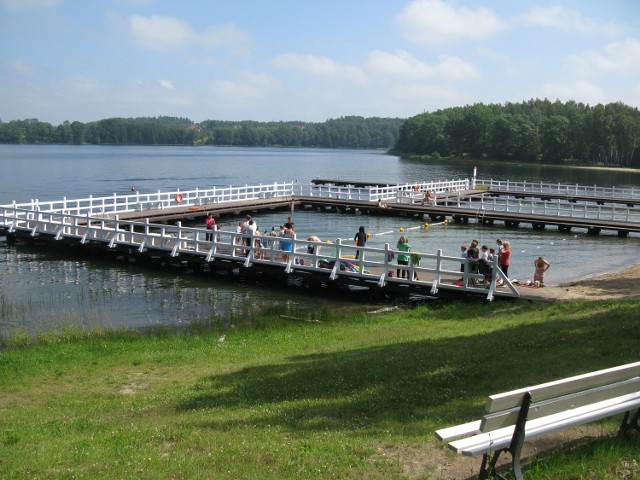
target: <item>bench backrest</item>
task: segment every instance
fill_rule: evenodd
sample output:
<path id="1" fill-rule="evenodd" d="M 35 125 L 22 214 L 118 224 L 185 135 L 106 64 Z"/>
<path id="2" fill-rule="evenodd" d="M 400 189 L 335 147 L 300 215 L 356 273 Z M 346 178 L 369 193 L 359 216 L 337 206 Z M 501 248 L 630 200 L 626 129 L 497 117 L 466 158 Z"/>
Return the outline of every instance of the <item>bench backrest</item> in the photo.
<path id="1" fill-rule="evenodd" d="M 640 362 L 628 364 L 580 375 L 508 392 L 492 395 L 488 398 L 485 408 L 485 412 L 480 425 L 480 431 L 486 432 L 515 424 L 525 393 L 529 392 L 532 398 L 528 416 L 529 421 L 563 411 L 631 394 L 640 393 Z"/>

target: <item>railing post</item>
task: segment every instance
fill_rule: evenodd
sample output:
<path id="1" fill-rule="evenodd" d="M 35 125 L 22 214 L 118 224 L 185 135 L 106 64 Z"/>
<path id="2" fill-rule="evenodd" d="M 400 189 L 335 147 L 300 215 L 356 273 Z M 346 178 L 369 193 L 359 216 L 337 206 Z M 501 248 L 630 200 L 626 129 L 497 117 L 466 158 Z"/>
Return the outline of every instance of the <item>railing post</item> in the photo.
<path id="1" fill-rule="evenodd" d="M 384 254 L 383 271 L 379 279 L 378 284 L 379 287 L 383 287 L 385 283 L 388 274 L 389 268 L 389 259 L 391 251 L 390 252 L 389 244 L 385 242 L 384 249 Z"/>
<path id="2" fill-rule="evenodd" d="M 341 239 L 338 238 L 336 241 L 336 246 L 334 264 L 332 271 L 329 278 L 334 281 L 336 277 L 340 268 L 341 251 L 342 249 Z"/>
<path id="3" fill-rule="evenodd" d="M 436 253 L 436 264 L 434 280 L 430 292 L 433 295 L 437 294 L 438 290 L 438 286 L 440 282 L 441 277 L 442 263 L 442 250 L 438 249 Z"/>

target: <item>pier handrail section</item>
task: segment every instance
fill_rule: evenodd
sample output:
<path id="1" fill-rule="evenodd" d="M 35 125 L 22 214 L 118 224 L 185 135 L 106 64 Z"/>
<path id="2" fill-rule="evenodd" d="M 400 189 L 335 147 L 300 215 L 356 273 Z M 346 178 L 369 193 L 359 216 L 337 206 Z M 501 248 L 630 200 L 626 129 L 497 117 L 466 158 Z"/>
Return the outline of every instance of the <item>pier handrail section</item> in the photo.
<path id="1" fill-rule="evenodd" d="M 467 191 L 470 187 L 470 179 L 451 180 L 397 184 L 384 186 L 376 185 L 362 187 L 346 185 L 318 184 L 313 184 L 309 186 L 302 186 L 296 191 L 297 195 L 345 200 L 368 201 L 368 202 L 387 201 L 403 198 L 423 198 L 426 191 L 434 194 Z"/>
<path id="2" fill-rule="evenodd" d="M 97 216 L 135 211 L 158 210 L 180 206 L 197 206 L 214 205 L 241 201 L 267 199 L 289 199 L 301 196 L 341 199 L 374 202 L 378 200 L 390 200 L 401 196 L 406 192 L 422 191 L 429 190 L 433 192 L 449 192 L 467 189 L 469 185 L 469 179 L 411 183 L 391 185 L 385 187 L 373 186 L 366 187 L 302 184 L 295 182 L 287 182 L 268 184 L 222 187 L 198 188 L 191 190 L 184 190 L 159 191 L 152 193 L 133 192 L 129 194 L 115 194 L 104 196 L 90 196 L 85 198 L 48 201 L 33 199 L 25 203 L 12 203 L 1 207 L 10 207 L 34 211 L 55 212 L 64 212 L 75 215 L 84 215 Z"/>
<path id="3" fill-rule="evenodd" d="M 179 222 L 173 225 L 131 221 L 114 218 L 96 217 L 58 212 L 35 211 L 19 208 L 1 206 L 0 221 L 8 232 L 22 231 L 31 236 L 47 235 L 56 240 L 77 241 L 82 244 L 99 243 L 108 248 L 123 246 L 141 253 L 146 251 L 161 252 L 171 257 L 186 255 L 200 258 L 204 262 L 231 261 L 246 269 L 255 264 L 265 264 L 282 268 L 286 273 L 306 271 L 334 281 L 340 278 L 348 278 L 364 285 L 383 287 L 392 284 L 420 287 L 434 295 L 441 289 L 482 295 L 491 301 L 495 296 L 519 298 L 519 293 L 494 262 L 492 279 L 488 285 L 480 285 L 483 276 L 473 272 L 468 263 L 456 256 L 445 256 L 440 249 L 435 254 L 416 252 L 418 260 L 406 266 L 393 262 L 393 251 L 387 243 L 384 248 L 370 247 L 355 247 L 352 243 L 343 244 L 341 239 L 328 243 L 291 238 L 292 252 L 281 250 L 282 238 L 268 235 L 248 236 L 235 232 L 215 231 L 213 240 L 206 240 L 211 231 L 204 228 L 186 227 Z M 406 279 L 393 274 L 399 269 L 406 272 Z M 359 259 L 353 259 L 359 250 Z"/>
<path id="4" fill-rule="evenodd" d="M 480 187 L 485 189 L 494 191 L 550 194 L 565 195 L 569 197 L 574 196 L 617 199 L 623 200 L 627 199 L 634 200 L 640 200 L 640 189 L 632 187 L 607 187 L 570 184 L 518 181 L 507 180 L 503 181 L 491 179 L 476 179 L 476 188 Z"/>
<path id="5" fill-rule="evenodd" d="M 125 220 L 123 213 L 191 207 L 201 213 L 209 206 L 265 200 L 291 201 L 301 197 L 310 197 L 374 203 L 380 200 L 390 203 L 450 207 L 480 217 L 488 212 L 536 216 L 559 219 L 585 219 L 589 221 L 616 222 L 634 227 L 640 224 L 640 208 L 621 205 L 613 201 L 606 203 L 584 200 L 524 198 L 490 196 L 470 189 L 471 182 L 466 178 L 461 180 L 424 182 L 389 185 L 300 184 L 293 182 L 254 185 L 202 188 L 151 193 L 132 192 L 128 194 L 49 201 L 32 200 L 28 203 L 0 205 L 0 234 L 19 232 L 32 236 L 47 235 L 57 240 L 65 239 L 82 243 L 97 242 L 112 248 L 123 245 L 141 252 L 152 249 L 174 256 L 182 254 L 200 257 L 206 262 L 217 260 L 232 261 L 248 267 L 254 264 L 265 263 L 283 268 L 285 272 L 306 271 L 334 280 L 347 277 L 367 284 L 420 286 L 434 294 L 441 288 L 485 295 L 491 300 L 494 296 L 519 296 L 517 291 L 495 264 L 489 286 L 458 257 L 445 256 L 440 249 L 435 254 L 418 252 L 419 263 L 399 267 L 392 259 L 394 252 L 388 247 L 356 247 L 350 243 L 344 245 L 339 238 L 330 244 L 315 245 L 307 240 L 293 239 L 293 252 L 289 256 L 279 250 L 280 239 L 263 235 L 251 240 L 247 246 L 239 246 L 241 235 L 234 232 L 218 232 L 214 241 L 206 240 L 207 229 L 152 223 L 147 219 L 143 221 Z M 631 189 L 608 190 L 593 188 L 594 195 L 620 195 L 628 199 L 640 193 Z M 524 190 L 535 184 L 524 182 L 504 182 L 503 188 Z M 552 191 L 552 184 L 539 183 L 536 191 Z M 407 280 L 392 274 L 399 270 L 406 273 Z M 357 260 L 350 260 L 359 249 L 361 254 Z M 564 186 L 558 186 L 554 192 L 569 190 Z M 477 180 L 476 185 L 487 185 L 484 180 Z M 581 195 L 591 187 L 583 187 Z M 461 262 L 465 269 L 460 272 Z"/>
<path id="6" fill-rule="evenodd" d="M 543 200 L 532 197 L 525 199 L 521 199 L 510 196 L 500 197 L 479 196 L 462 198 L 454 196 L 441 199 L 430 204 L 445 207 L 451 207 L 467 211 L 472 215 L 480 217 L 487 212 L 496 212 L 549 217 L 556 219 L 578 219 L 627 223 L 632 224 L 640 224 L 640 207 L 633 207 L 612 204 L 602 205 L 595 202 L 572 202 L 560 199 L 551 199 Z M 401 198 L 400 203 L 410 204 L 416 202 L 411 198 Z"/>
<path id="7" fill-rule="evenodd" d="M 158 191 L 154 193 L 147 193 L 135 192 L 125 195 L 116 193 L 106 196 L 90 196 L 86 198 L 57 200 L 53 201 L 41 201 L 35 198 L 26 203 L 13 203 L 9 205 L 4 205 L 0 207 L 11 207 L 33 211 L 56 212 L 64 212 L 75 215 L 101 215 L 135 211 L 158 210 L 179 206 L 195 206 L 270 198 L 287 198 L 293 194 L 294 182 L 284 182 L 263 185 L 218 187 L 188 190 Z"/>

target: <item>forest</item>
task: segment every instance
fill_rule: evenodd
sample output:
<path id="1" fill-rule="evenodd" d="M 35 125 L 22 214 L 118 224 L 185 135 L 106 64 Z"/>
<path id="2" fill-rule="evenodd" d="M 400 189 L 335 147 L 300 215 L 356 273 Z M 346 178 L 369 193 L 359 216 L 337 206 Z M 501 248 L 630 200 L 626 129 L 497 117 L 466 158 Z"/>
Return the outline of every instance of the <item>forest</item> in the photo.
<path id="1" fill-rule="evenodd" d="M 485 158 L 497 160 L 515 160 L 523 162 L 539 162 L 547 164 L 574 164 L 640 168 L 640 113 L 638 109 L 619 103 L 600 104 L 591 106 L 571 101 L 565 102 L 535 99 L 519 103 L 493 104 L 477 104 L 440 110 L 411 117 L 402 126 L 399 138 L 391 152 L 398 155 L 436 159 L 446 157 L 456 157 Z"/>
<path id="2" fill-rule="evenodd" d="M 405 119 L 349 116 L 318 123 L 296 121 L 286 122 L 229 121 L 207 120 L 197 124 L 186 118 L 169 117 L 113 118 L 87 123 L 67 121 L 57 126 L 34 119 L 5 122 L 0 122 L 0 143 L 19 144 L 82 144 L 105 145 L 199 145 L 281 147 L 304 147 L 374 149 L 390 149 L 395 143 Z"/>
<path id="3" fill-rule="evenodd" d="M 468 158 L 552 164 L 574 164 L 640 168 L 640 113 L 638 109 L 618 102 L 591 106 L 581 103 L 533 99 L 519 103 L 491 104 L 480 103 L 419 114 L 408 119 L 350 116 L 320 122 L 284 121 L 271 122 L 207 120 L 197 123 L 187 118 L 169 117 L 113 118 L 86 123 L 67 121 L 57 126 L 34 119 L 5 122 L 0 121 L 0 143 L 21 144 L 164 145 L 193 145 L 375 149 L 388 149 L 392 154 L 429 160 L 445 158 Z"/>

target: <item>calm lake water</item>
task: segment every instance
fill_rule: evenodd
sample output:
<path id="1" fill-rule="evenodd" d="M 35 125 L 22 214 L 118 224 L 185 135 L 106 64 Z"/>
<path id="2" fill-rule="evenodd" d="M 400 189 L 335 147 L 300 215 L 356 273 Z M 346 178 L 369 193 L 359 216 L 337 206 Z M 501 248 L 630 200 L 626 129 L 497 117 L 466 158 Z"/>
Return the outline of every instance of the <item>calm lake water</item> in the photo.
<path id="1" fill-rule="evenodd" d="M 25 146 L 0 145 L 0 176 L 3 180 L 0 203 L 24 202 L 34 198 L 45 200 L 128 193 L 134 187 L 142 192 L 292 181 L 307 183 L 315 177 L 386 182 L 404 182 L 471 178 L 474 163 L 434 164 L 403 160 L 380 151 L 198 147 Z M 249 284 L 219 276 L 184 275 L 168 270 L 147 269 L 135 265 L 106 262 L 8 245 L 0 239 L 0 336 L 20 328 L 34 333 L 72 325 L 141 328 L 197 322 L 224 322 L 226 318 L 249 318 L 253 308 L 290 304 L 314 307 L 328 303 L 335 308 L 349 308 L 367 300 L 357 296 L 332 299 L 323 294 Z M 639 237 L 618 238 L 614 233 L 588 238 L 584 232 L 561 233 L 550 228 L 540 233 L 527 227 L 506 230 L 500 224 L 490 227 L 471 224 L 408 231 L 413 250 L 433 253 L 438 249 L 449 255 L 457 255 L 460 245 L 476 238 L 481 244 L 494 245 L 496 237 L 510 240 L 514 254 L 509 276 L 520 279 L 532 278 L 532 260 L 542 253 L 553 265 L 546 278 L 549 284 L 556 284 L 615 269 L 636 261 Z M 607 186 L 640 186 L 640 173 L 492 164 L 479 164 L 478 177 L 485 178 L 571 183 Z M 323 239 L 352 238 L 361 224 L 372 234 L 417 226 L 423 223 L 419 219 L 322 213 L 302 210 L 294 212 L 298 236 L 317 235 Z M 286 211 L 257 214 L 258 223 L 263 229 L 278 226 L 286 220 Z M 368 245 L 395 244 L 400 233 L 373 236 Z M 236 226 L 238 218 L 224 217 L 219 222 L 222 228 Z"/>

